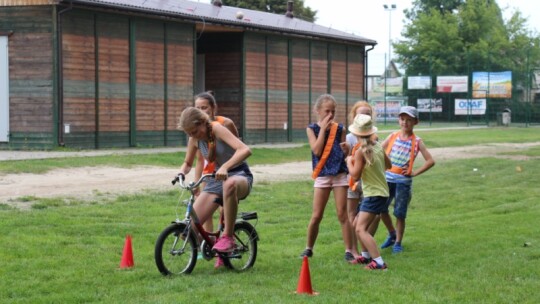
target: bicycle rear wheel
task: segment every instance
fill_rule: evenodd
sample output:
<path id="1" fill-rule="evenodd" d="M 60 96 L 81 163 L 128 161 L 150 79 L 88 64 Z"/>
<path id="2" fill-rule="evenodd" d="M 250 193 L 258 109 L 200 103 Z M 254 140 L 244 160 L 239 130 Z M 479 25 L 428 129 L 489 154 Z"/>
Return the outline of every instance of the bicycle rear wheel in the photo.
<path id="1" fill-rule="evenodd" d="M 193 234 L 187 227 L 186 223 L 175 223 L 166 228 L 159 236 L 156 242 L 155 249 L 155 260 L 158 270 L 164 275 L 187 274 L 191 273 L 195 266 L 197 261 L 197 243 Z"/>
<path id="2" fill-rule="evenodd" d="M 224 263 L 227 267 L 238 271 L 242 271 L 252 267 L 256 261 L 258 236 L 254 227 L 249 222 L 236 222 L 234 230 L 235 248 L 232 253 L 223 254 Z"/>

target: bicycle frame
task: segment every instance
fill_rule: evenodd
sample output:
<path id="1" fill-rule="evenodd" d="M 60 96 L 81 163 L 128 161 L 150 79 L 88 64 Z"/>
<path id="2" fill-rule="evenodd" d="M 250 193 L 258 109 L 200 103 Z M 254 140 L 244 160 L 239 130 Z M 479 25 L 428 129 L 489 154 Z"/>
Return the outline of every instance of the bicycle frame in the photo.
<path id="1" fill-rule="evenodd" d="M 194 199 L 193 194 L 187 206 L 184 222 L 186 223 L 188 231 L 194 225 L 196 235 L 201 236 L 208 244 L 213 245 L 215 241 L 220 235 L 222 230 L 223 224 L 223 212 L 220 213 L 220 223 L 217 231 L 211 232 L 205 230 L 196 213 L 193 207 Z M 197 237 L 198 245 L 202 244 Z M 211 236 L 215 237 L 215 239 L 212 239 Z"/>
<path id="2" fill-rule="evenodd" d="M 223 229 L 224 222 L 224 218 L 223 211 L 220 212 L 220 220 L 218 230 L 213 232 L 207 231 L 205 230 L 196 213 L 193 207 L 194 206 L 195 198 L 194 189 L 199 186 L 201 182 L 205 180 L 208 177 L 214 177 L 214 174 L 205 174 L 196 182 L 191 182 L 188 186 L 184 185 L 184 176 L 182 175 L 177 176 L 172 182 L 174 186 L 177 181 L 180 182 L 180 187 L 190 191 L 190 198 L 184 202 L 187 206 L 183 222 L 186 223 L 186 229 L 188 233 L 195 226 L 194 233 L 199 236 L 205 241 L 212 246 L 219 237 Z M 202 243 L 199 238 L 196 238 L 198 246 Z M 181 220 L 177 220 L 178 223 Z M 214 239 L 210 238 L 214 236 Z"/>

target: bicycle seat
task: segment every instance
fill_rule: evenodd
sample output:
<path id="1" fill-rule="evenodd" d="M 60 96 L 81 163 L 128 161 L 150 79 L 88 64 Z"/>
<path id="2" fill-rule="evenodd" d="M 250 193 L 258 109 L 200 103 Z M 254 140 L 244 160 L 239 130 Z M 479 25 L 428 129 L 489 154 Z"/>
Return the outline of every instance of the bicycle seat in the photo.
<path id="1" fill-rule="evenodd" d="M 257 212 L 240 212 L 240 218 L 242 218 L 244 220 L 250 220 L 257 219 L 258 217 Z"/>

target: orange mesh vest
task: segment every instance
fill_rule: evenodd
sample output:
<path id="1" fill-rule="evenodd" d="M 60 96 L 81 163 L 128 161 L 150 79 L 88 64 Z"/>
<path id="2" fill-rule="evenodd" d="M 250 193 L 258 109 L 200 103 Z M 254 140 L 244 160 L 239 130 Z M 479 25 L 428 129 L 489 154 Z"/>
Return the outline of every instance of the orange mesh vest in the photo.
<path id="1" fill-rule="evenodd" d="M 352 191 L 356 191 L 357 187 L 357 181 L 354 181 L 351 175 L 349 178 L 349 187 Z M 353 148 L 351 154 L 352 157 L 354 157 L 355 152 L 360 148 L 361 144 L 359 143 L 357 143 Z M 354 158 L 353 160 L 353 165 L 354 163 Z"/>
<path id="2" fill-rule="evenodd" d="M 392 166 L 389 170 L 390 172 L 403 175 L 410 176 L 412 172 L 415 158 L 416 142 L 416 137 L 414 133 L 413 133 L 411 137 L 411 147 L 409 163 L 408 169 L 404 172 L 403 168 L 392 165 Z M 398 136 L 399 136 L 400 132 L 399 131 L 393 133 L 390 138 L 385 152 L 390 158 L 390 154 L 395 141 Z"/>

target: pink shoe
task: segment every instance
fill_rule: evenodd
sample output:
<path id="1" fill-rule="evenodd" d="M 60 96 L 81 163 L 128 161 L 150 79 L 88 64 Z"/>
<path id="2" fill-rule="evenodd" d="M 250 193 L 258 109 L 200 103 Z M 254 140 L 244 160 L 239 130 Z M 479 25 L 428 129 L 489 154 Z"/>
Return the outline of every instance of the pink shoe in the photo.
<path id="1" fill-rule="evenodd" d="M 214 268 L 216 269 L 220 268 L 224 266 L 224 262 L 222 258 L 219 256 L 216 257 L 216 263 L 215 261 Z"/>
<path id="2" fill-rule="evenodd" d="M 223 236 L 219 238 L 217 242 L 213 247 L 212 249 L 218 252 L 226 253 L 233 252 L 235 243 L 233 238 L 227 235 L 223 235 Z"/>

